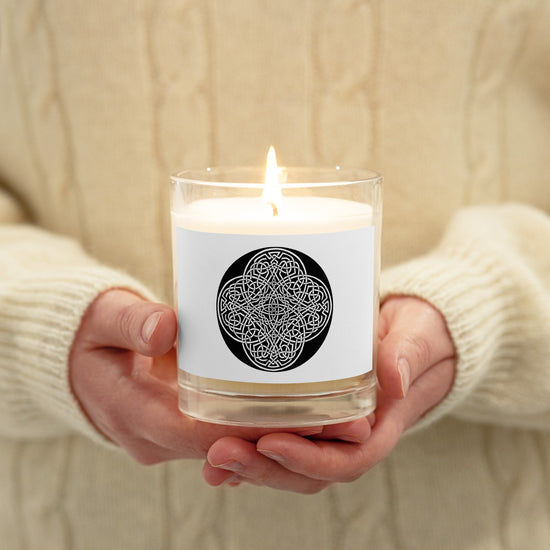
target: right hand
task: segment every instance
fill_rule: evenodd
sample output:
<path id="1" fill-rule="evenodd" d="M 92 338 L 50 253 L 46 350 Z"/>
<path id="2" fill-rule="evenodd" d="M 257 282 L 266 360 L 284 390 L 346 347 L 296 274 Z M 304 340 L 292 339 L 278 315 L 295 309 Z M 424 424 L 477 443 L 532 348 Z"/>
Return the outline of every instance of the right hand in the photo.
<path id="1" fill-rule="evenodd" d="M 432 408 L 442 401 L 451 389 L 454 381 L 456 360 L 455 348 L 444 317 L 435 307 L 423 300 L 410 296 L 392 296 L 383 303 L 380 314 L 377 375 L 378 381 L 377 405 L 372 433 L 363 443 L 351 445 L 336 441 L 317 441 L 318 437 L 306 439 L 292 434 L 269 434 L 259 439 L 256 444 L 230 437 L 220 439 L 210 448 L 202 476 L 212 485 L 219 485 L 233 474 L 222 465 L 237 462 L 242 465 L 238 475 L 252 483 L 303 493 L 315 492 L 334 482 L 351 482 L 387 458 L 397 444 L 403 433 Z"/>
<path id="2" fill-rule="evenodd" d="M 174 346 L 177 332 L 177 320 L 174 311 L 166 305 L 148 302 L 129 291 L 113 289 L 100 294 L 86 311 L 74 341 L 69 360 L 69 373 L 72 389 L 83 410 L 97 430 L 114 443 L 122 447 L 141 464 L 152 464 L 177 458 L 204 458 L 212 444 L 223 437 L 231 436 L 254 442 L 264 435 L 275 432 L 289 432 L 326 439 L 366 440 L 371 431 L 366 419 L 328 427 L 276 429 L 232 427 L 197 421 L 181 413 L 178 408 L 176 355 Z"/>

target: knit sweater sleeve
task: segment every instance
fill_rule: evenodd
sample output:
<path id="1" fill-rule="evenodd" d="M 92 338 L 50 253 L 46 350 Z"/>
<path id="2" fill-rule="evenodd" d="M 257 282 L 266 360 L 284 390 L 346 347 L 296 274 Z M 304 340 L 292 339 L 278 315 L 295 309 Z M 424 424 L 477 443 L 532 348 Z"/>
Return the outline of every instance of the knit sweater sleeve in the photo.
<path id="1" fill-rule="evenodd" d="M 425 299 L 436 307 L 446 319 L 458 355 L 457 370 L 453 388 L 446 398 L 417 424 L 417 428 L 429 424 L 447 413 L 465 420 L 545 430 L 550 430 L 550 217 L 539 210 L 520 204 L 507 204 L 498 206 L 471 207 L 457 213 L 450 223 L 439 245 L 427 255 L 383 272 L 381 290 L 382 300 L 390 295 L 411 295 Z"/>
<path id="2" fill-rule="evenodd" d="M 87 420 L 71 391 L 68 376 L 68 359 L 72 343 L 84 312 L 100 292 L 113 287 L 125 288 L 150 298 L 149 292 L 129 276 L 117 271 L 100 265 L 86 254 L 75 241 L 49 233 L 43 230 L 21 222 L 22 216 L 13 201 L 0 191 L 0 435 L 16 438 L 41 438 L 78 432 L 98 441 L 105 442 Z"/>

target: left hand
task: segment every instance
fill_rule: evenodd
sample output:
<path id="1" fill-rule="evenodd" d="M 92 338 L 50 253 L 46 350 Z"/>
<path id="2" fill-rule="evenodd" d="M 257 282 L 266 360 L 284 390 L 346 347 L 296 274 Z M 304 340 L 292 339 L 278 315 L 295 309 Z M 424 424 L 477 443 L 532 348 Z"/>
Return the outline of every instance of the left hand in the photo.
<path id="1" fill-rule="evenodd" d="M 353 435 L 343 442 L 341 434 L 349 430 L 352 435 L 354 423 L 326 426 L 320 434 L 307 438 L 291 433 L 270 433 L 253 442 L 234 437 L 224 437 L 215 442 L 209 450 L 203 472 L 204 479 L 211 485 L 237 485 L 243 481 L 255 484 L 307 494 L 318 492 L 332 483 L 353 481 L 389 455 L 404 432 L 445 397 L 452 387 L 455 371 L 455 350 L 444 319 L 435 308 L 425 301 L 411 297 L 391 297 L 382 304 L 379 323 L 378 374 L 379 386 L 377 400 L 376 421 L 370 435 L 363 430 L 354 441 Z M 368 421 L 375 423 L 372 414 Z"/>
<path id="2" fill-rule="evenodd" d="M 210 447 L 219 439 L 233 437 L 243 441 L 256 441 L 265 434 L 272 433 L 274 429 L 236 427 L 198 421 L 183 414 L 178 410 L 177 369 L 174 342 L 176 337 L 177 321 L 175 312 L 166 305 L 150 302 L 131 292 L 114 288 L 101 293 L 86 310 L 74 339 L 69 359 L 69 378 L 73 392 L 88 420 L 104 438 L 119 446 L 141 464 L 155 464 L 170 460 L 186 458 L 205 458 Z M 366 418 L 349 426 L 343 425 L 343 431 L 332 430 L 333 436 L 352 437 L 362 440 L 371 430 Z M 308 436 L 322 432 L 321 426 L 282 430 Z"/>

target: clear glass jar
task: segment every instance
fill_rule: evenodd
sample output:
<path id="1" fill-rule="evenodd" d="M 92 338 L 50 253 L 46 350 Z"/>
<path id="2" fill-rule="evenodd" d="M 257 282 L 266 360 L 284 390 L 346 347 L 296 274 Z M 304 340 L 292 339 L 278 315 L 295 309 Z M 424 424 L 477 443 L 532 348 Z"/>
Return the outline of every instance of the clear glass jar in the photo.
<path id="1" fill-rule="evenodd" d="M 179 321 L 178 354 L 179 406 L 183 413 L 201 420 L 232 425 L 273 427 L 310 426 L 342 422 L 365 416 L 376 407 L 376 354 L 382 194 L 382 176 L 370 171 L 333 168 L 280 168 L 277 187 L 266 193 L 263 169 L 234 167 L 181 172 L 172 176 L 172 215 L 175 294 Z"/>

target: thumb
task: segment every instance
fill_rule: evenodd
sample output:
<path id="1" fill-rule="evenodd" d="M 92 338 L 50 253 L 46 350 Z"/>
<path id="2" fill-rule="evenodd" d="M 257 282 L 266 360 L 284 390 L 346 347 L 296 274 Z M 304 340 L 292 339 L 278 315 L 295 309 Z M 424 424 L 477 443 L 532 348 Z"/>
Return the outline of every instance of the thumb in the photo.
<path id="1" fill-rule="evenodd" d="M 177 320 L 174 311 L 166 305 L 147 301 L 132 292 L 118 289 L 113 289 L 99 295 L 87 310 L 81 326 L 81 333 L 92 347 L 112 347 L 135 351 L 144 355 L 154 357 L 162 355 L 170 350 L 174 344 L 177 332 Z"/>
<path id="2" fill-rule="evenodd" d="M 431 367 L 447 359 L 454 357 L 454 346 L 447 329 L 446 323 L 439 311 L 425 301 L 410 297 L 390 298 L 383 306 L 381 313 L 381 320 L 384 328 L 379 342 L 378 361 L 378 379 L 381 387 L 388 396 L 394 398 L 403 398 L 414 381 Z"/>

